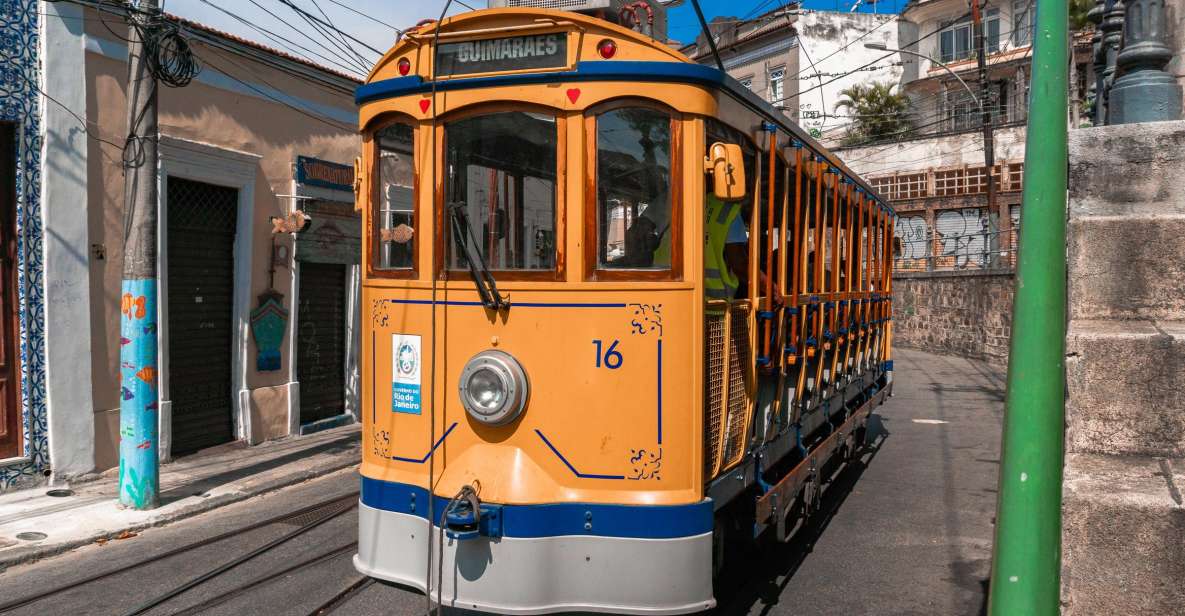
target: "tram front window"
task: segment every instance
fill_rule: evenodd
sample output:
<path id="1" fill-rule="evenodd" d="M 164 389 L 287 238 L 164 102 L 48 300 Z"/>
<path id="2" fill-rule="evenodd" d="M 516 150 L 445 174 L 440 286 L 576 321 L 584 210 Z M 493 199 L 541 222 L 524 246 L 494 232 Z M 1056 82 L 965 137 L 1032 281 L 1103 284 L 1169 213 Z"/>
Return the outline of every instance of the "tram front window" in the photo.
<path id="1" fill-rule="evenodd" d="M 460 119 L 445 126 L 446 168 L 446 207 L 464 207 L 466 228 L 460 232 L 466 237 L 457 237 L 453 225 L 446 225 L 449 241 L 448 268 L 455 270 L 466 269 L 464 242 L 469 240 L 481 255 L 490 270 L 554 270 L 556 265 L 555 228 L 556 223 L 557 123 L 553 116 L 521 112 L 503 112 Z"/>
<path id="2" fill-rule="evenodd" d="M 596 129 L 597 148 L 598 262 L 600 269 L 671 269 L 671 179 L 670 172 L 671 150 L 671 117 L 663 112 L 645 107 L 627 107 L 608 111 L 597 116 Z"/>
<path id="3" fill-rule="evenodd" d="M 377 268 L 390 270 L 411 269 L 414 265 L 414 199 L 413 192 L 414 176 L 413 155 L 414 129 L 408 124 L 396 123 L 377 131 L 375 138 L 378 144 L 379 161 L 378 170 L 379 206 L 378 219 L 381 224 L 379 235 L 380 251 Z"/>

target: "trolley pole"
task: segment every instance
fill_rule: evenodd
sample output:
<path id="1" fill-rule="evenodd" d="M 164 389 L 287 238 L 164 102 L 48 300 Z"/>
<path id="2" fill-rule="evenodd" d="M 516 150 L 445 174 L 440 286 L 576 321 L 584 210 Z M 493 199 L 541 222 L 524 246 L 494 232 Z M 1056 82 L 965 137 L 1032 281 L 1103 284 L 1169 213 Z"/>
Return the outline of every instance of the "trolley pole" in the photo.
<path id="1" fill-rule="evenodd" d="M 986 60 L 986 36 L 980 0 L 971 0 L 971 10 L 976 36 L 978 79 L 980 91 L 979 100 L 983 138 L 984 156 L 986 171 L 986 192 L 989 221 L 995 216 L 999 216 L 996 205 L 996 188 L 993 174 L 994 166 L 994 140 L 991 108 L 989 104 L 988 79 Z M 987 248 L 990 252 L 988 263 L 993 268 L 998 265 L 1000 250 L 999 243 L 1000 233 L 993 233 L 987 240 Z M 992 225 L 994 231 L 998 229 L 999 225 Z"/>
<path id="2" fill-rule="evenodd" d="M 158 507 L 159 486 L 157 274 L 158 120 L 156 80 L 144 58 L 145 48 L 140 35 L 142 30 L 134 21 L 157 15 L 157 0 L 140 0 L 137 7 L 129 9 L 128 18 L 133 23 L 129 29 L 128 116 L 128 140 L 125 146 L 124 263 L 121 289 L 120 392 L 120 457 L 119 500 L 122 505 L 140 510 Z"/>
<path id="3" fill-rule="evenodd" d="M 1007 385 L 989 609 L 993 616 L 1058 614 L 1059 610 L 1061 538 L 1061 511 L 1065 385 L 1064 358 L 1066 323 L 1066 288 L 1067 124 L 1068 22 L 1066 0 L 1036 0 L 1037 7 L 1024 176 L 1022 222 Z"/>

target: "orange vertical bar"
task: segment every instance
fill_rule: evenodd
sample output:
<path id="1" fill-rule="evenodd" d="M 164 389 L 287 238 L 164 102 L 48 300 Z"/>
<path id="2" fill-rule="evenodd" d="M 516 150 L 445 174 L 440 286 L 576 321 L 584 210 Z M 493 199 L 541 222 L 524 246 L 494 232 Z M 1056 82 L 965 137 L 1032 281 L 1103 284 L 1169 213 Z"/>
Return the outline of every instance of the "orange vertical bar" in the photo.
<path id="1" fill-rule="evenodd" d="M 776 191 L 776 161 L 777 135 L 776 131 L 770 131 L 768 140 L 769 158 L 767 176 L 768 180 L 765 270 L 766 279 L 764 309 L 767 313 L 773 311 L 774 273 L 773 251 L 775 247 L 774 240 L 774 210 Z M 769 367 L 776 365 L 770 353 L 770 330 L 773 324 L 772 319 L 762 318 L 760 330 L 762 335 L 762 355 L 770 362 Z"/>
<path id="2" fill-rule="evenodd" d="M 801 147 L 796 146 L 795 151 L 794 216 L 794 237 L 793 266 L 791 286 L 792 307 L 798 309 L 792 314 L 790 331 L 791 337 L 791 344 L 799 353 L 799 313 L 801 313 L 801 290 L 802 279 L 801 272 L 802 262 L 801 255 L 805 241 L 804 234 L 802 228 L 802 167 L 803 163 Z"/>

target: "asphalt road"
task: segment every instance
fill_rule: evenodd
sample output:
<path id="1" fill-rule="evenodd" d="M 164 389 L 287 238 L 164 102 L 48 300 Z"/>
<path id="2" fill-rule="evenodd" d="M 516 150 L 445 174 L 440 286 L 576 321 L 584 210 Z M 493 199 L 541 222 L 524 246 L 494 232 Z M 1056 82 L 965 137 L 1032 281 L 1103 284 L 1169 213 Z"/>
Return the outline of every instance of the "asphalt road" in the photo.
<path id="1" fill-rule="evenodd" d="M 786 544 L 768 545 L 748 562 L 732 571 L 730 587 L 718 591 L 718 614 L 823 615 L 981 614 L 985 612 L 1003 399 L 1003 371 L 955 358 L 902 350 L 897 355 L 895 394 L 873 417 L 872 443 L 861 462 L 841 472 L 824 495 L 823 513 Z M 19 616 L 124 614 L 167 591 L 317 520 L 324 520 L 293 539 L 150 610 L 146 614 L 307 615 L 362 580 L 351 565 L 357 512 L 337 506 L 321 513 L 274 523 L 71 590 L 9 612 Z M 0 572 L 0 604 L 143 560 L 181 546 L 238 529 L 357 490 L 354 470 L 347 470 L 122 540 L 89 546 L 61 556 Z M 366 583 L 333 610 L 334 616 L 423 614 L 424 595 L 389 584 Z"/>

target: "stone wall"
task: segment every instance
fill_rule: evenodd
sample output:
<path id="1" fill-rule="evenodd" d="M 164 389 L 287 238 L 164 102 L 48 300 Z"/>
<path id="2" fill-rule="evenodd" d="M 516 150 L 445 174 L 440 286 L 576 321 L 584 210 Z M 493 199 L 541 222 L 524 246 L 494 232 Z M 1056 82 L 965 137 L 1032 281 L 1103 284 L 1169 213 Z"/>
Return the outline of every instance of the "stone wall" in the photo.
<path id="1" fill-rule="evenodd" d="M 1010 335 L 1014 277 L 1012 271 L 978 271 L 909 272 L 895 275 L 893 283 L 894 320 L 893 341 L 895 345 L 1005 363 L 1008 355 Z"/>

